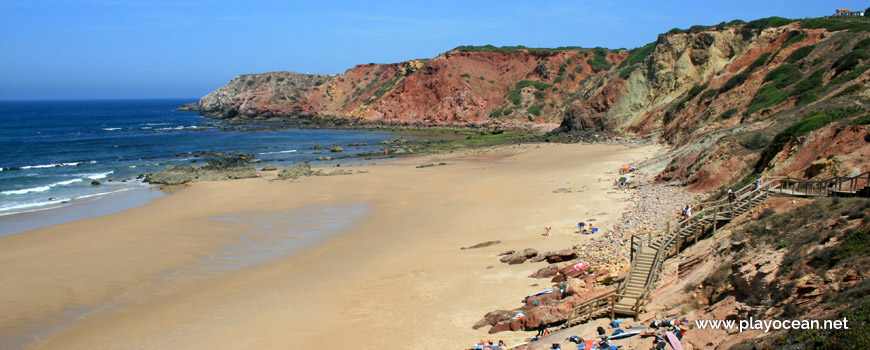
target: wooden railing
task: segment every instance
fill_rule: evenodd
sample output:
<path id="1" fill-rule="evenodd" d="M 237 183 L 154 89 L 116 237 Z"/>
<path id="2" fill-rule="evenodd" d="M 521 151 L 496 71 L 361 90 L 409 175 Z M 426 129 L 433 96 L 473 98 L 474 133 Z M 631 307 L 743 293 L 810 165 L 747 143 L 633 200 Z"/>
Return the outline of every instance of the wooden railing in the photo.
<path id="1" fill-rule="evenodd" d="M 683 244 L 690 239 L 696 241 L 711 228 L 715 232 L 719 221 L 729 221 L 738 215 L 752 208 L 759 199 L 763 200 L 774 190 L 779 188 L 781 179 L 772 179 L 757 187 L 752 183 L 734 191 L 736 197 L 733 201 L 726 197 L 701 203 L 697 212 L 691 216 L 678 221 L 673 225 L 669 223 L 664 235 L 653 241 L 651 231 L 646 235 L 631 235 L 631 263 L 629 274 L 616 290 L 586 301 L 574 307 L 569 314 L 566 326 L 606 314 L 608 306 L 610 316 L 614 317 L 614 306 L 621 298 L 637 298 L 631 310 L 636 316 L 642 312 L 648 303 L 655 284 L 658 280 L 666 259 L 679 253 Z M 632 278 L 632 272 L 637 268 L 638 256 L 646 249 L 657 249 L 643 288 L 639 295 L 626 295 L 626 289 Z"/>
<path id="2" fill-rule="evenodd" d="M 862 190 L 870 185 L 870 172 L 866 172 L 858 175 L 842 177 L 838 176 L 826 179 L 816 180 L 809 180 L 786 177 L 772 177 L 772 179 L 780 183 L 781 193 L 799 196 L 829 196 L 835 193 L 870 196 L 870 191 L 865 190 L 862 194 Z"/>
<path id="3" fill-rule="evenodd" d="M 602 315 L 613 313 L 613 305 L 616 300 L 615 296 L 617 295 L 616 291 L 612 291 L 592 299 L 587 300 L 577 305 L 570 311 L 567 319 L 566 326 L 572 325 L 584 320 L 591 320 Z"/>

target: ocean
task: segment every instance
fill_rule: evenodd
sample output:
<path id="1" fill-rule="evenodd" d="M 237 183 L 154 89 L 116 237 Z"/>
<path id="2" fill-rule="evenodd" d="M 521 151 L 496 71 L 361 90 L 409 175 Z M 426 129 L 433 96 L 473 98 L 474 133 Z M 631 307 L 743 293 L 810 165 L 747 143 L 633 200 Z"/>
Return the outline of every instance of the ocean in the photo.
<path id="1" fill-rule="evenodd" d="M 346 130 L 287 129 L 272 131 L 223 131 L 207 125 L 216 122 L 189 111 L 174 111 L 178 106 L 196 99 L 161 99 L 155 100 L 30 101 L 0 101 L 0 222 L 6 215 L 57 208 L 90 199 L 151 186 L 142 182 L 141 175 L 160 171 L 167 165 L 196 165 L 194 154 L 198 152 L 239 152 L 255 154 L 262 162 L 253 166 L 260 167 L 268 163 L 278 166 L 314 160 L 326 156 L 344 156 L 375 152 L 382 148 L 378 143 L 400 135 L 390 132 Z M 324 148 L 331 145 L 340 145 L 345 151 L 333 155 Z M 314 150 L 314 145 L 322 145 L 324 150 Z M 363 143 L 367 146 L 349 146 L 353 143 Z M 410 135 L 403 135 L 411 141 L 415 138 Z M 92 185 L 92 181 L 99 181 L 100 185 Z"/>

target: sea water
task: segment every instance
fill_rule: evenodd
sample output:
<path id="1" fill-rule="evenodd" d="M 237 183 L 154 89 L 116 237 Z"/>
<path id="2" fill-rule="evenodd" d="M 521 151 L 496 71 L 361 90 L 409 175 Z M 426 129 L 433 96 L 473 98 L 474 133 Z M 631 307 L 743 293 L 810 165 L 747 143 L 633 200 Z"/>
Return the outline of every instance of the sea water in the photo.
<path id="1" fill-rule="evenodd" d="M 150 186 L 136 177 L 161 170 L 167 165 L 187 166 L 203 164 L 205 159 L 192 157 L 197 151 L 254 153 L 262 162 L 259 166 L 269 163 L 279 166 L 315 160 L 319 157 L 340 155 L 344 156 L 375 152 L 382 147 L 377 143 L 397 137 L 396 133 L 353 130 L 286 129 L 273 131 L 225 131 L 209 126 L 214 120 L 202 117 L 198 112 L 174 111 L 177 107 L 196 99 L 163 99 L 157 100 L 31 101 L 0 101 L 0 222 L 5 215 L 49 209 L 68 205 L 84 199 L 95 198 Z M 330 145 L 342 145 L 344 152 L 332 155 L 324 148 Z M 323 150 L 313 150 L 315 144 L 324 146 Z M 353 143 L 364 143 L 368 146 L 349 146 Z"/>

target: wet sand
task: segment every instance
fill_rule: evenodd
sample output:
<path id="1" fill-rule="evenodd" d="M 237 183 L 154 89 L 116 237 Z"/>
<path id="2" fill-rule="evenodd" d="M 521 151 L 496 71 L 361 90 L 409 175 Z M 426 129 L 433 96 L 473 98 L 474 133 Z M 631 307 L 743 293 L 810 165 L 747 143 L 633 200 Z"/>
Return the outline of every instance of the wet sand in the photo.
<path id="1" fill-rule="evenodd" d="M 487 311 L 517 307 L 522 297 L 549 288 L 549 282 L 526 277 L 546 264 L 502 265 L 496 255 L 503 250 L 532 247 L 542 251 L 561 249 L 589 238 L 576 234 L 576 222 L 594 218 L 599 228 L 608 229 L 620 215 L 628 195 L 609 188 L 620 166 L 651 154 L 654 149 L 599 145 L 543 145 L 503 146 L 488 151 L 405 158 L 385 163 L 340 168 L 366 172 L 342 176 L 310 177 L 292 181 L 272 181 L 268 178 L 194 184 L 179 192 L 133 209 L 0 238 L 0 348 L 16 347 L 36 341 L 30 347 L 38 349 L 167 348 L 203 349 L 250 348 L 388 349 L 397 348 L 441 349 L 469 347 L 479 339 L 502 339 L 512 344 L 525 335 L 520 333 L 486 334 L 486 329 L 470 329 Z M 338 217 L 328 230 L 315 226 L 319 223 L 284 219 L 311 216 L 323 218 Z M 459 249 L 492 239 L 502 243 L 478 249 Z M 553 227 L 550 237 L 541 237 L 545 224 Z M 421 168 L 416 165 L 441 162 L 449 165 Z M 328 210 L 326 215 L 310 214 L 312 210 Z"/>

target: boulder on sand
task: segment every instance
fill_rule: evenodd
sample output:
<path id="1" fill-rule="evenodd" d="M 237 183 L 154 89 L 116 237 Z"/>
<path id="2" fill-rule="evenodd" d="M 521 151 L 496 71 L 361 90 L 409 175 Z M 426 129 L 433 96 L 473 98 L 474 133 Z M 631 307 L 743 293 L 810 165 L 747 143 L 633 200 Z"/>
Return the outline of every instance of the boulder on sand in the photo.
<path id="1" fill-rule="evenodd" d="M 312 173 L 310 166 L 306 163 L 301 163 L 299 164 L 292 165 L 281 170 L 278 174 L 278 179 L 282 180 L 293 179 L 297 179 L 304 176 L 310 176 Z"/>
<path id="2" fill-rule="evenodd" d="M 510 254 L 503 256 L 500 260 L 501 262 L 511 264 L 520 264 L 524 262 L 528 259 L 534 257 L 539 253 L 535 249 L 527 248 L 522 251 Z"/>
<path id="3" fill-rule="evenodd" d="M 546 278 L 550 278 L 556 276 L 557 273 L 558 275 L 558 269 L 556 265 L 550 265 L 548 266 L 540 269 L 536 272 L 528 277 L 533 278 L 539 278 L 537 279 Z"/>

